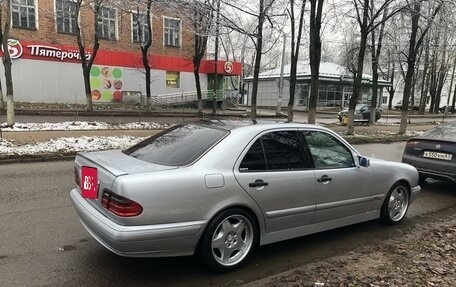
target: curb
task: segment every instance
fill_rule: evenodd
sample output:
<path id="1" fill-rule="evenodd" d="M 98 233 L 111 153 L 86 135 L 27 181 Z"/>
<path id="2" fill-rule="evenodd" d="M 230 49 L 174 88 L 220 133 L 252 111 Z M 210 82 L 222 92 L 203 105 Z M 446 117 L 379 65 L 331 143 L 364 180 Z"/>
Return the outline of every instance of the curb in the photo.
<path id="1" fill-rule="evenodd" d="M 75 159 L 76 153 L 77 152 L 73 153 L 69 153 L 64 155 L 55 154 L 35 155 L 34 155 L 0 156 L 0 165 L 12 164 L 19 163 L 24 163 L 43 162 L 66 161 L 72 161 Z"/>

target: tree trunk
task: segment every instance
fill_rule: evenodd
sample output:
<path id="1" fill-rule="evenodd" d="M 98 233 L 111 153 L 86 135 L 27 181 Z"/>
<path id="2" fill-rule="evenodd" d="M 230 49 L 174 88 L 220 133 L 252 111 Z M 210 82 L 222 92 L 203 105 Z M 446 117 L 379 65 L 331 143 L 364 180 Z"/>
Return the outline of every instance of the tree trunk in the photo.
<path id="1" fill-rule="evenodd" d="M 86 98 L 86 108 L 88 112 L 93 111 L 93 105 L 91 92 L 90 73 L 93 64 L 99 48 L 99 38 L 97 33 L 98 27 L 98 16 L 102 1 L 97 0 L 99 1 L 95 1 L 93 9 L 94 16 L 93 21 L 93 41 L 94 41 L 91 54 L 88 60 L 86 56 L 85 48 L 82 34 L 80 24 L 81 23 L 77 22 L 76 29 L 76 33 L 78 46 L 79 50 L 82 69 L 83 70 L 84 86 Z M 81 5 L 83 5 L 84 1 L 78 0 L 75 5 L 76 9 L 76 18 L 80 18 L 80 13 Z"/>
<path id="2" fill-rule="evenodd" d="M 389 73 L 391 78 L 391 86 L 389 89 L 388 87 L 386 88 L 389 94 L 388 105 L 388 110 L 392 110 L 392 102 L 394 97 L 395 91 L 394 84 L 395 70 L 395 66 L 393 62 L 392 69 L 390 70 L 391 67 L 388 64 L 388 68 L 391 73 Z"/>
<path id="3" fill-rule="evenodd" d="M 84 85 L 86 97 L 86 107 L 87 111 L 93 111 L 93 104 L 91 92 L 90 77 L 90 71 L 88 67 L 86 65 L 83 69 Z"/>
<path id="4" fill-rule="evenodd" d="M 356 76 L 354 80 L 354 86 L 353 93 L 350 99 L 349 104 L 347 132 L 350 136 L 354 134 L 354 114 L 355 108 L 359 98 L 361 92 L 361 88 L 363 69 L 368 33 L 367 25 L 369 14 L 368 16 L 369 8 L 369 0 L 364 0 L 363 9 L 363 14 L 362 23 L 360 23 L 361 32 L 360 47 L 357 59 L 357 67 Z"/>
<path id="5" fill-rule="evenodd" d="M 6 19 L 5 26 L 4 30 L 2 34 L 2 41 L 3 55 L 2 62 L 3 60 L 4 69 L 6 84 L 6 103 L 7 125 L 9 127 L 13 127 L 15 123 L 14 94 L 13 90 L 12 67 L 12 63 L 8 48 L 8 41 L 10 29 L 11 15 L 11 2 L 12 1 L 8 0 L 6 4 L 6 15 L 7 13 Z"/>
<path id="6" fill-rule="evenodd" d="M 199 68 L 199 64 L 197 64 L 194 68 L 194 75 L 196 87 L 197 95 L 197 102 L 198 116 L 201 117 L 203 116 L 202 96 L 201 84 L 200 81 Z"/>
<path id="7" fill-rule="evenodd" d="M 454 57 L 454 60 L 452 72 L 451 76 L 449 89 L 448 93 L 447 102 L 446 104 L 449 108 L 450 103 L 452 90 L 453 86 L 454 79 L 456 67 L 456 57 Z"/>
<path id="8" fill-rule="evenodd" d="M 152 44 L 152 33 L 151 12 L 152 4 L 153 0 L 147 0 L 147 23 L 148 37 L 147 42 L 143 45 L 141 47 L 142 56 L 143 60 L 143 64 L 145 69 L 146 79 L 145 78 L 146 84 L 146 92 L 147 104 L 146 111 L 149 112 L 152 110 L 151 101 L 151 70 L 148 56 L 148 52 Z M 138 29 L 140 29 L 140 25 L 138 25 Z M 138 19 L 139 17 L 139 10 L 138 12 Z"/>
<path id="9" fill-rule="evenodd" d="M 424 38 L 429 30 L 431 24 L 440 10 L 442 6 L 442 2 L 436 7 L 428 21 L 427 25 L 423 30 L 419 25 L 419 19 L 421 15 L 421 5 L 423 0 L 415 1 L 411 6 L 411 30 L 409 44 L 409 49 L 407 59 L 407 71 L 405 79 L 403 99 L 403 107 L 409 107 L 409 100 L 414 76 L 416 60 L 417 56 L 418 50 L 423 43 Z M 399 134 L 405 134 L 407 127 L 408 108 L 403 108 L 402 110 L 400 127 Z M 417 39 L 417 35 L 419 28 L 421 31 L 421 36 Z"/>
<path id="10" fill-rule="evenodd" d="M 150 113 L 152 109 L 151 104 L 151 74 L 148 56 L 148 48 L 146 47 L 141 47 L 142 59 L 143 64 L 145 71 L 146 92 L 146 100 L 147 98 L 146 105 L 146 111 Z"/>
<path id="11" fill-rule="evenodd" d="M 394 96 L 395 92 L 394 88 L 391 87 L 391 89 L 387 89 L 387 90 L 389 94 L 388 110 L 392 110 L 392 103 Z"/>
<path id="12" fill-rule="evenodd" d="M 378 70 L 374 72 L 373 73 L 373 79 L 372 94 L 371 107 L 371 111 L 369 121 L 370 124 L 375 124 L 376 120 L 377 105 L 378 93 L 378 81 L 379 77 Z"/>
<path id="13" fill-rule="evenodd" d="M 287 110 L 288 118 L 288 122 L 292 122 L 294 118 L 294 107 L 295 97 L 297 78 L 297 66 L 299 57 L 299 53 L 302 35 L 304 20 L 304 13 L 306 1 L 302 0 L 302 4 L 300 9 L 298 29 L 297 35 L 295 35 L 295 26 L 294 5 L 294 1 L 292 0 L 290 6 L 291 18 L 290 16 L 292 30 L 291 35 L 291 62 L 290 75 L 289 100 Z M 312 18 L 312 11 L 311 13 L 311 20 Z M 310 0 L 314 2 L 316 0 Z"/>
<path id="14" fill-rule="evenodd" d="M 0 83 L 0 110 L 6 109 L 5 108 L 5 104 L 4 99 L 3 88 L 1 82 Z"/>
<path id="15" fill-rule="evenodd" d="M 11 59 L 9 55 L 9 53 L 5 52 L 3 58 L 3 63 L 5 72 L 6 86 L 6 104 L 7 110 L 6 108 L 7 118 L 7 126 L 9 127 L 13 127 L 15 123 L 14 97 L 12 75 L 12 64 Z M 6 44 L 8 43 L 4 41 L 4 48 Z"/>
<path id="16" fill-rule="evenodd" d="M 251 112 L 250 117 L 253 122 L 256 122 L 257 106 L 258 82 L 260 70 L 263 43 L 263 39 L 262 35 L 263 31 L 263 25 L 265 20 L 265 16 L 264 1 L 266 0 L 260 0 L 259 11 L 260 11 L 258 19 L 257 34 L 256 36 L 257 40 L 255 60 L 254 69 L 253 82 L 252 91 L 251 108 Z"/>
<path id="17" fill-rule="evenodd" d="M 310 32 L 310 39 L 309 54 L 311 74 L 311 86 L 309 104 L 308 118 L 307 122 L 311 124 L 316 124 L 316 110 L 319 92 L 319 72 L 321 57 L 321 40 L 320 36 L 322 15 L 323 1 L 318 1 L 318 8 L 317 5 L 316 0 L 311 0 Z"/>
<path id="18" fill-rule="evenodd" d="M 429 86 L 429 77 L 428 73 L 429 67 L 429 45 L 427 45 L 423 48 L 425 48 L 425 55 L 423 72 L 422 81 L 421 92 L 420 99 L 419 114 L 424 114 L 426 105 L 427 97 Z"/>
<path id="19" fill-rule="evenodd" d="M 416 59 L 417 53 L 417 42 L 416 44 L 417 33 L 419 26 L 419 21 L 421 5 L 421 2 L 414 2 L 412 9 L 412 24 L 410 37 L 409 44 L 409 48 L 407 60 L 407 70 L 405 79 L 403 96 L 402 105 L 402 109 L 400 125 L 399 134 L 405 134 L 406 132 L 408 116 L 408 110 L 410 95 L 412 89 L 412 85 L 414 76 Z"/>
<path id="20" fill-rule="evenodd" d="M 382 47 L 382 43 L 386 18 L 388 14 L 388 6 L 386 6 L 383 11 L 382 24 L 381 23 L 377 44 L 375 43 L 376 39 L 375 34 L 375 30 L 372 31 L 372 50 L 371 54 L 372 58 L 373 85 L 372 89 L 371 110 L 369 121 L 370 124 L 374 124 L 376 121 L 377 106 L 378 96 L 378 83 L 379 75 L 378 71 L 379 61 L 380 56 Z M 374 5 L 373 0 L 371 0 L 371 10 L 373 15 Z"/>
<path id="21" fill-rule="evenodd" d="M 451 108 L 451 112 L 454 113 L 456 112 L 455 107 L 456 109 L 456 87 L 455 87 L 453 95 L 452 103 Z"/>

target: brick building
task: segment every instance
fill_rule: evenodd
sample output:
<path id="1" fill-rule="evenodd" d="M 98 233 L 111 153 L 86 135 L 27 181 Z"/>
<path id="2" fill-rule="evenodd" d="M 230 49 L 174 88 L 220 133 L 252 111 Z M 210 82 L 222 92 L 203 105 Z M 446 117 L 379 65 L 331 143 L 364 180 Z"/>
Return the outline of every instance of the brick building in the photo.
<path id="1" fill-rule="evenodd" d="M 75 14 L 75 0 L 12 0 L 11 9 L 12 26 L 9 38 L 9 50 L 13 60 L 13 72 L 14 94 L 16 101 L 40 102 L 70 102 L 85 103 L 85 97 L 82 71 L 76 33 L 77 20 Z M 95 28 L 97 26 L 100 46 L 91 73 L 91 83 L 94 102 L 126 101 L 127 95 L 145 94 L 145 79 L 140 49 L 140 42 L 150 35 L 137 33 L 138 28 L 146 32 L 145 10 L 140 8 L 128 12 L 104 1 L 97 18 L 89 6 L 82 6 L 79 21 L 88 56 L 92 45 Z M 149 51 L 149 60 L 152 70 L 151 90 L 154 96 L 161 97 L 172 94 L 188 94 L 196 91 L 192 62 L 194 34 L 191 28 L 191 22 L 184 16 L 177 16 L 174 9 L 167 7 L 152 7 L 152 45 Z M 201 65 L 200 74 L 202 90 L 211 90 L 215 73 L 215 61 L 204 60 Z M 241 67 L 240 63 L 220 61 L 217 66 L 218 77 L 240 75 Z M 0 68 L 2 88 L 5 82 L 2 65 Z"/>

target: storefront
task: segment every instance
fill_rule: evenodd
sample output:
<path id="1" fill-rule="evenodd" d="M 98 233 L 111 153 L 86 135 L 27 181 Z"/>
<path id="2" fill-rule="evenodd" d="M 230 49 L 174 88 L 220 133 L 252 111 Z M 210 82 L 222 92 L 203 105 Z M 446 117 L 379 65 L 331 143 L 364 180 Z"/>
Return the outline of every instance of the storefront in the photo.
<path id="1" fill-rule="evenodd" d="M 353 92 L 353 77 L 348 73 L 346 68 L 333 63 L 322 62 L 320 65 L 319 90 L 317 104 L 317 109 L 321 110 L 326 109 L 339 109 L 348 106 L 348 102 Z M 279 68 L 263 72 L 259 77 L 258 86 L 257 105 L 265 107 L 276 107 L 278 103 L 279 87 L 281 72 L 280 66 Z M 311 78 L 310 67 L 308 63 L 298 62 L 297 79 L 297 83 L 295 89 L 295 94 L 294 109 L 299 110 L 307 110 L 310 96 L 310 84 Z M 361 93 L 359 101 L 365 103 L 370 103 L 372 96 L 372 76 L 363 73 Z M 289 100 L 289 85 L 290 65 L 286 65 L 283 74 L 284 83 L 282 95 L 282 105 L 287 105 Z M 384 87 L 390 86 L 390 83 L 385 81 L 379 81 L 378 98 L 378 107 L 382 102 L 382 95 Z M 247 82 L 248 92 L 247 104 L 251 103 L 251 96 L 253 78 L 247 78 L 245 81 Z"/>
<path id="2" fill-rule="evenodd" d="M 20 40 L 10 40 L 10 54 L 13 59 L 13 74 L 14 96 L 16 101 L 33 102 L 66 103 L 85 103 L 85 94 L 82 70 L 80 60 L 81 56 L 77 47 L 72 47 L 28 42 Z M 92 91 L 92 96 L 94 103 L 118 102 L 128 102 L 125 97 L 146 93 L 144 69 L 140 52 L 136 53 L 104 50 L 99 50 L 90 74 L 90 80 Z M 149 61 L 151 68 L 151 89 L 154 96 L 158 97 L 178 93 L 190 93 L 196 90 L 193 69 L 193 63 L 191 59 L 173 56 L 151 55 Z M 240 75 L 241 69 L 240 63 L 219 61 L 217 74 L 228 76 Z M 215 73 L 215 66 L 213 61 L 202 61 L 200 71 L 200 78 L 202 90 L 208 90 L 208 75 Z M 5 80 L 2 64 L 0 70 L 1 88 L 5 90 Z M 89 51 L 84 57 L 90 57 Z M 227 66 L 227 62 L 230 69 L 223 69 Z"/>

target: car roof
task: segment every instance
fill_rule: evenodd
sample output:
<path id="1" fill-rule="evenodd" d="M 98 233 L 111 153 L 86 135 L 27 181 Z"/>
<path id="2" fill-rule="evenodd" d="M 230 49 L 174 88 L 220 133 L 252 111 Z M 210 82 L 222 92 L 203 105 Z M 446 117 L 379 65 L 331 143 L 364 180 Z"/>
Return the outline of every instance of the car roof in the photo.
<path id="1" fill-rule="evenodd" d="M 238 129 L 263 130 L 271 129 L 276 128 L 315 128 L 326 129 L 323 127 L 318 125 L 299 123 L 294 122 L 288 123 L 283 121 L 277 120 L 259 120 L 254 122 L 251 120 L 217 120 L 203 119 L 203 120 L 187 123 L 206 127 L 215 128 L 231 131 Z"/>

